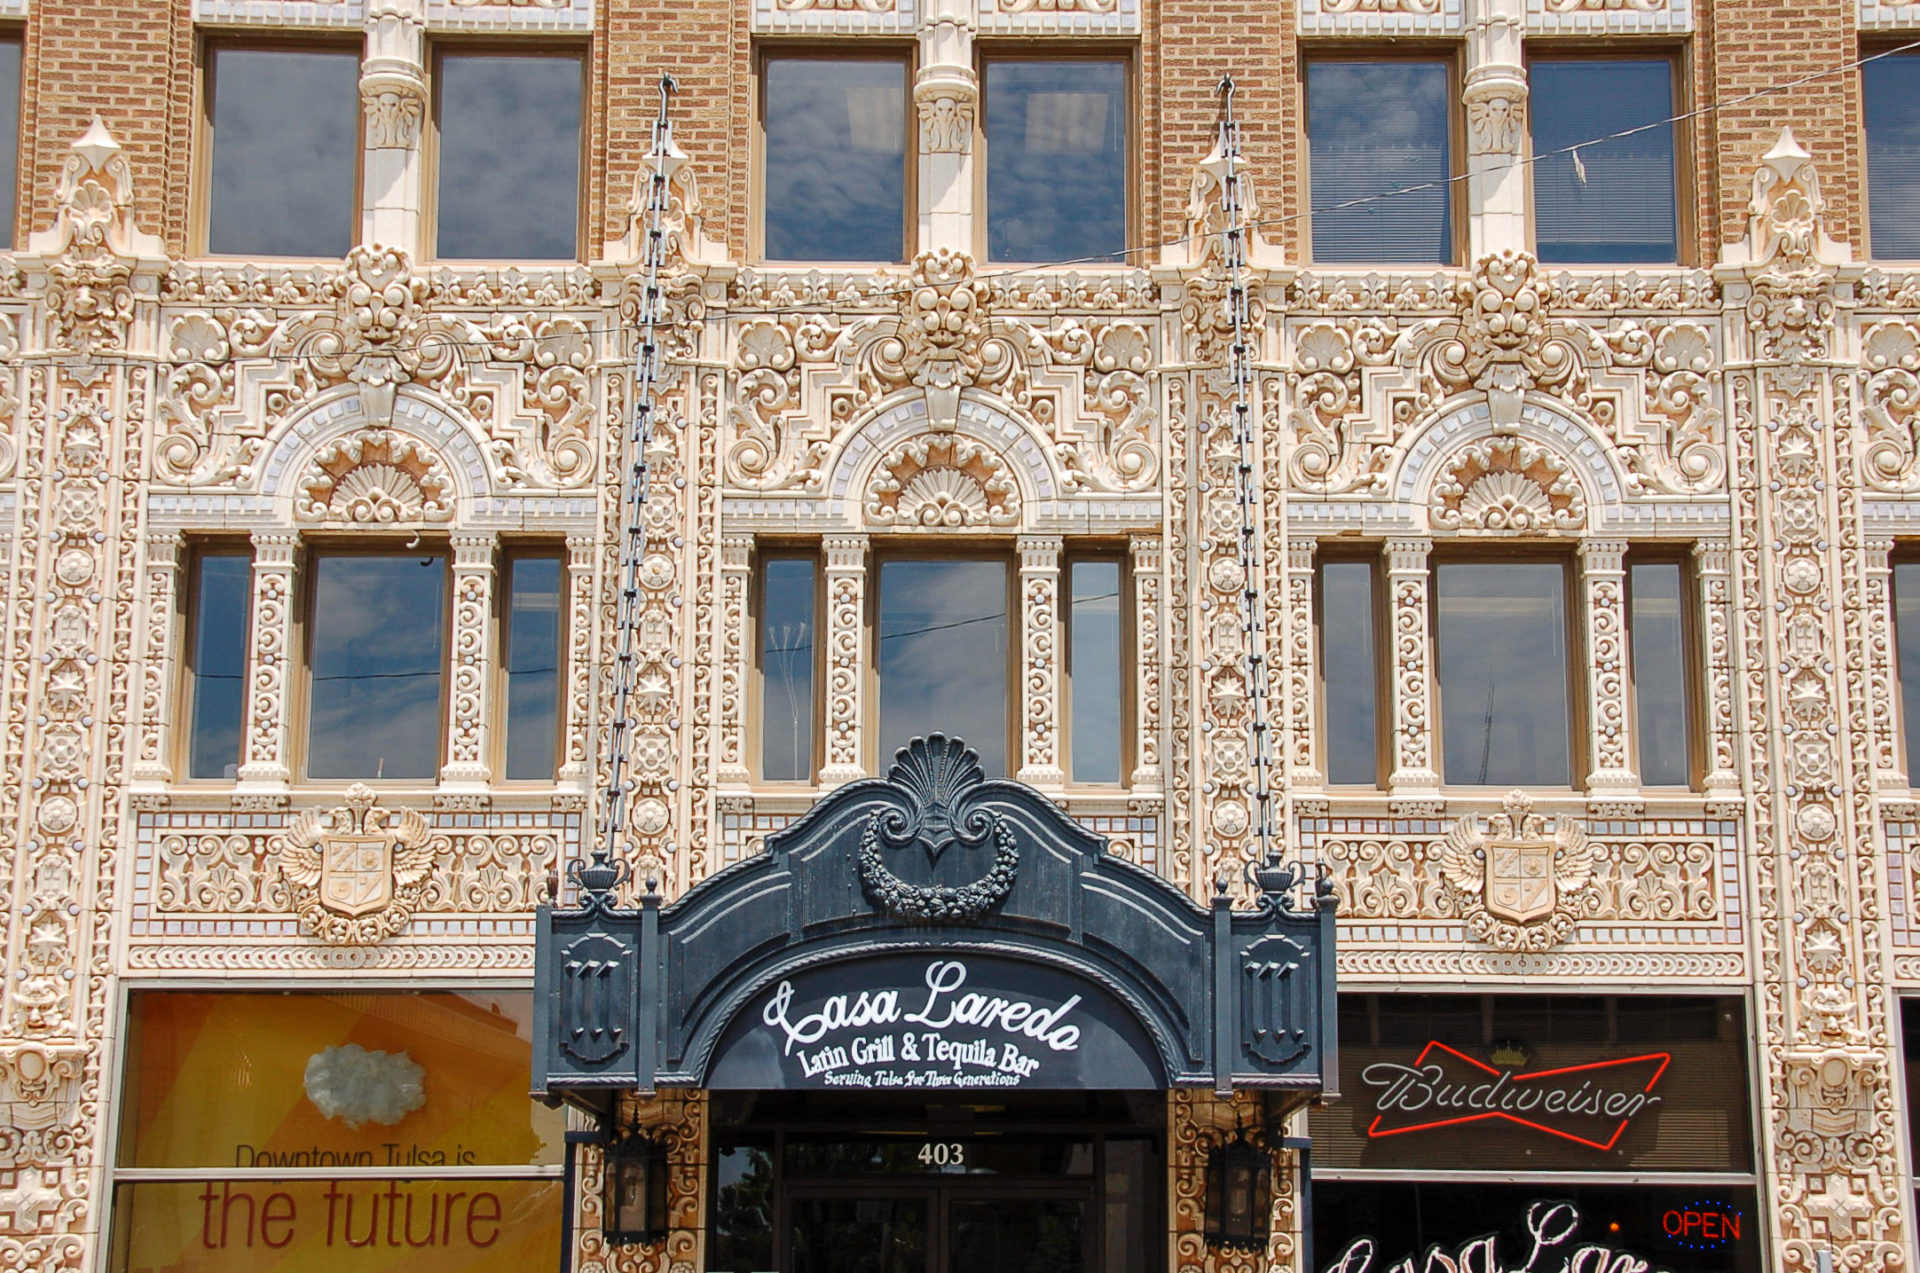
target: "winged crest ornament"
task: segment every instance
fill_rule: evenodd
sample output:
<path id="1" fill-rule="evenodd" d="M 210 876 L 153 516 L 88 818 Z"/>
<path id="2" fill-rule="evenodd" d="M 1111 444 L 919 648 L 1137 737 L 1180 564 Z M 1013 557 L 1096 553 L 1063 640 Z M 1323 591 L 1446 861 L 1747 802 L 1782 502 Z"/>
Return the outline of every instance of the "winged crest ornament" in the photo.
<path id="1" fill-rule="evenodd" d="M 357 782 L 345 792 L 345 805 L 331 810 L 308 810 L 294 820 L 277 857 L 293 906 L 307 930 L 323 941 L 348 945 L 372 945 L 398 932 L 409 922 L 434 866 L 436 854 L 425 819 L 417 810 L 375 810 L 376 792 Z"/>
<path id="2" fill-rule="evenodd" d="M 1478 818 L 1469 815 L 1456 820 L 1440 850 L 1441 876 L 1457 911 L 1475 937 L 1505 951 L 1527 952 L 1547 950 L 1561 942 L 1571 931 L 1585 896 L 1593 887 L 1595 849 L 1580 826 L 1568 816 L 1555 817 L 1550 835 L 1545 817 L 1533 812 L 1532 798 L 1517 789 L 1505 796 L 1502 812 L 1487 817 L 1483 829 Z"/>

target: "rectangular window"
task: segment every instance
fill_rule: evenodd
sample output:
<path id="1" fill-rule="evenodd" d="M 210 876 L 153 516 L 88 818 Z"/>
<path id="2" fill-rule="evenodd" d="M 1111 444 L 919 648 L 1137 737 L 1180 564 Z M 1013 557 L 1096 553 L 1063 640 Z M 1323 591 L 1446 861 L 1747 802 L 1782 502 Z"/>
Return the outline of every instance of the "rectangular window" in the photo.
<path id="1" fill-rule="evenodd" d="M 18 214 L 17 169 L 22 72 L 22 43 L 18 37 L 0 40 L 0 195 L 4 196 L 4 220 L 0 222 L 0 250 L 15 247 L 13 236 L 16 218 Z"/>
<path id="2" fill-rule="evenodd" d="M 1068 576 L 1066 698 L 1070 745 L 1069 780 L 1084 784 L 1120 784 L 1123 780 L 1125 678 L 1122 647 L 1122 587 L 1125 573 L 1118 559 L 1069 559 Z"/>
<path id="3" fill-rule="evenodd" d="M 343 257 L 356 237 L 357 179 L 360 153 L 359 52 L 350 48 L 251 48 L 215 46 L 207 54 L 206 126 L 210 153 L 206 207 L 208 252 L 218 254 L 311 257 Z M 17 97 L 0 84 L 0 98 L 17 104 Z"/>
<path id="4" fill-rule="evenodd" d="M 1035 263 L 1100 261 L 1124 262 L 1128 239 L 1128 63 L 1123 60 L 1055 60 L 1005 59 L 985 63 L 985 108 L 987 253 L 990 260 Z"/>
<path id="5" fill-rule="evenodd" d="M 308 661 L 310 671 L 307 776 L 318 779 L 433 779 L 441 757 L 447 618 L 447 558 L 441 551 L 404 554 L 315 554 L 311 561 Z"/>
<path id="6" fill-rule="evenodd" d="M 1454 261 L 1453 122 L 1454 68 L 1450 59 L 1424 60 L 1315 60 L 1306 69 L 1313 258 L 1320 263 L 1444 264 Z"/>
<path id="7" fill-rule="evenodd" d="M 817 636 L 817 562 L 812 556 L 768 555 L 761 565 L 758 624 L 759 672 L 760 777 L 768 781 L 811 781 L 815 775 L 816 679 L 819 652 Z"/>
<path id="8" fill-rule="evenodd" d="M 444 259 L 573 260 L 579 255 L 579 204 L 582 140 L 583 60 L 576 55 L 447 53 L 438 58 L 436 80 L 437 162 L 436 255 Z"/>
<path id="9" fill-rule="evenodd" d="M 836 262 L 897 261 L 905 259 L 908 174 L 907 68 L 903 60 L 770 56 L 764 61 L 762 113 L 764 145 L 764 256 L 771 261 Z"/>
<path id="10" fill-rule="evenodd" d="M 1920 775 L 1920 709 L 1920 561 L 1897 563 L 1893 569 L 1893 584 L 1897 657 L 1906 763 L 1910 784 Z"/>
<path id="11" fill-rule="evenodd" d="M 1873 256 L 1883 259 L 1920 260 L 1920 52 L 1879 58 L 1861 70 L 1866 140 L 1870 245 Z"/>
<path id="12" fill-rule="evenodd" d="M 1324 561 L 1319 568 L 1319 639 L 1322 674 L 1324 758 L 1327 783 L 1339 785 L 1377 785 L 1379 778 L 1379 656 L 1376 644 L 1375 568 L 1373 561 Z"/>
<path id="13" fill-rule="evenodd" d="M 507 561 L 504 668 L 506 687 L 505 777 L 510 780 L 551 780 L 558 760 L 561 668 L 564 656 L 562 586 L 566 570 L 558 552 L 527 552 L 513 554 Z"/>
<path id="14" fill-rule="evenodd" d="M 1442 562 L 1434 570 L 1435 630 L 1444 758 L 1444 781 L 1451 785 L 1562 786 L 1571 785 L 1571 707 L 1565 567 L 1556 561 Z"/>
<path id="15" fill-rule="evenodd" d="M 1669 263 L 1678 259 L 1677 167 L 1674 125 L 1661 122 L 1674 115 L 1674 63 L 1666 58 L 1637 59 L 1561 58 L 1530 61 L 1528 111 L 1532 128 L 1533 190 L 1537 256 L 1542 262 L 1608 264 Z M 1629 130 L 1642 130 L 1591 145 L 1582 144 Z"/>
<path id="16" fill-rule="evenodd" d="M 1004 559 L 903 559 L 882 561 L 878 574 L 876 657 L 878 673 L 878 767 L 883 773 L 897 751 L 913 739 L 937 732 L 961 739 L 978 752 L 987 777 L 1005 777 L 1009 769 L 1009 566 Z"/>
<path id="17" fill-rule="evenodd" d="M 191 686 L 187 776 L 191 778 L 232 779 L 241 760 L 250 597 L 251 560 L 245 551 L 205 551 L 194 557 L 189 588 L 190 601 L 187 668 Z"/>
<path id="18" fill-rule="evenodd" d="M 1678 561 L 1630 563 L 1628 584 L 1629 632 L 1638 769 L 1643 786 L 1687 786 L 1692 780 L 1691 694 L 1689 686 L 1688 627 L 1685 618 L 1688 590 L 1683 566 Z"/>

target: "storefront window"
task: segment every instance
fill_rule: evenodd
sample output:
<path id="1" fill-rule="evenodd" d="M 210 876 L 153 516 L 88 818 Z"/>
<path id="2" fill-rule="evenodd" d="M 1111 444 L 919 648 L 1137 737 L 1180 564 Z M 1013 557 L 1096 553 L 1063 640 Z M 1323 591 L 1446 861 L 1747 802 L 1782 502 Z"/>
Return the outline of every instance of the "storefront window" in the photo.
<path id="1" fill-rule="evenodd" d="M 114 1208 L 113 1271 L 188 1269 L 210 1273 L 312 1265 L 343 1273 L 391 1269 L 402 1259 L 411 1273 L 451 1273 L 549 1264 L 558 1245 L 563 1118 L 529 1099 L 531 995 L 482 991 L 465 993 L 137 993 L 132 1000 Z"/>
<path id="2" fill-rule="evenodd" d="M 1763 1233 L 1757 1214 L 1741 1000 L 1704 996 L 1445 995 L 1341 995 L 1341 1100 L 1312 1111 L 1315 1269 L 1336 1270 L 1387 1269 L 1436 1247 L 1457 1261 L 1461 1247 L 1492 1234 L 1501 1257 L 1491 1267 L 1524 1267 L 1537 1237 L 1548 1244 L 1536 1267 L 1559 1267 L 1579 1247 L 1597 1245 L 1674 1273 L 1758 1273 Z"/>

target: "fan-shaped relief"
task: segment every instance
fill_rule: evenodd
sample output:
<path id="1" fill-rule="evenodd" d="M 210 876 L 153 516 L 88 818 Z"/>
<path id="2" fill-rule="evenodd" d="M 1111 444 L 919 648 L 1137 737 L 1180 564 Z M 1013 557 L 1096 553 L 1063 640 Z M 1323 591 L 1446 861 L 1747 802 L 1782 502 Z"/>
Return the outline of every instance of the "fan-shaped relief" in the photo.
<path id="1" fill-rule="evenodd" d="M 1001 456 L 977 441 L 949 433 L 924 434 L 900 444 L 882 456 L 865 490 L 865 516 L 870 524 L 902 528 L 919 527 L 948 529 L 1010 526 L 1019 522 L 1021 505 L 1018 489 Z"/>
<path id="2" fill-rule="evenodd" d="M 453 516 L 453 482 L 439 454 L 417 440 L 387 429 L 362 429 L 326 444 L 313 455 L 300 482 L 301 495 L 295 501 L 295 516 L 302 521 L 353 524 L 394 525 L 447 522 Z"/>
<path id="3" fill-rule="evenodd" d="M 1865 477 L 1871 487 L 1898 494 L 1920 491 L 1920 344 L 1920 327 L 1898 320 L 1879 323 L 1868 331 L 1863 343 L 1863 361 L 1868 378 L 1862 415 L 1865 440 Z"/>
<path id="4" fill-rule="evenodd" d="M 1470 444 L 1453 456 L 1435 481 L 1429 503 L 1430 521 L 1436 530 L 1501 534 L 1537 535 L 1580 529 L 1587 521 L 1585 496 L 1567 464 L 1545 446 L 1522 438 L 1495 436 Z"/>

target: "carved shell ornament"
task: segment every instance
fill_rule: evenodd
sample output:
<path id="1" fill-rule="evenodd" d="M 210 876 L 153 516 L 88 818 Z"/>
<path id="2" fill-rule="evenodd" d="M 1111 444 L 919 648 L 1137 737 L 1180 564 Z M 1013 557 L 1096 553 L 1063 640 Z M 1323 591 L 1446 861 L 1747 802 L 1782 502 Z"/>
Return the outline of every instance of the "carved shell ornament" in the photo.
<path id="1" fill-rule="evenodd" d="M 1595 851 L 1581 827 L 1567 816 L 1557 817 L 1550 836 L 1546 818 L 1533 812 L 1532 797 L 1517 789 L 1505 798 L 1502 811 L 1487 818 L 1484 829 L 1471 814 L 1456 820 L 1439 853 L 1442 880 L 1456 911 L 1476 938 L 1506 952 L 1540 952 L 1554 947 L 1569 935 L 1593 888 Z"/>
<path id="2" fill-rule="evenodd" d="M 886 780 L 900 791 L 905 808 L 871 813 L 862 834 L 856 861 L 864 893 L 879 909 L 907 921 L 962 923 L 977 919 L 1005 899 L 1012 888 L 1019 863 L 1019 850 L 1011 828 L 1000 815 L 984 808 L 963 809 L 971 791 L 985 781 L 978 754 L 959 740 L 936 734 L 912 741 L 898 752 Z M 900 878 L 886 864 L 887 855 L 919 849 L 929 869 L 935 868 L 950 850 L 973 851 L 992 843 L 994 852 L 986 873 L 966 884 L 949 886 L 914 884 Z"/>
<path id="3" fill-rule="evenodd" d="M 1519 438 L 1493 437 L 1466 447 L 1436 479 L 1429 508 L 1434 528 L 1465 532 L 1539 535 L 1576 529 L 1586 525 L 1586 507 L 1582 491 L 1565 463 L 1546 448 Z"/>
<path id="4" fill-rule="evenodd" d="M 865 506 L 867 520 L 872 524 L 901 527 L 954 528 L 1014 525 L 1019 519 L 1020 502 L 1014 481 L 1004 472 L 1003 459 L 981 444 L 953 434 L 928 434 L 910 440 L 884 455 L 867 487 Z"/>
<path id="5" fill-rule="evenodd" d="M 300 520 L 385 525 L 449 521 L 452 515 L 451 480 L 441 459 L 420 442 L 387 429 L 366 429 L 326 445 L 315 456 L 301 484 L 305 497 L 296 500 L 296 515 Z"/>

